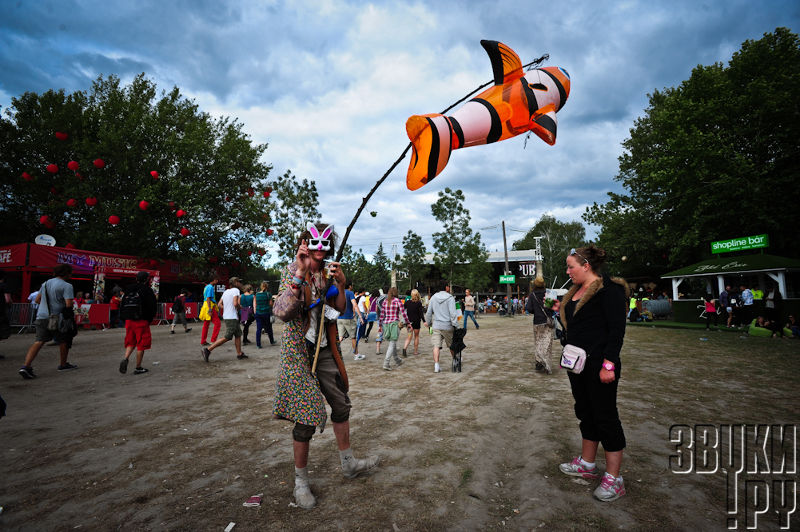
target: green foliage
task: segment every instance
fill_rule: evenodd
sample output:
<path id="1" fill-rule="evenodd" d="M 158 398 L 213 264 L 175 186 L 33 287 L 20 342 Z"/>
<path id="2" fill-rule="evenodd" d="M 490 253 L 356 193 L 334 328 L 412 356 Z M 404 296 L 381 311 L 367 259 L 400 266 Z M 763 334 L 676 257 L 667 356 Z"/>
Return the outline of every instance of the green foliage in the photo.
<path id="1" fill-rule="evenodd" d="M 481 241 L 480 233 L 474 233 L 469 226 L 471 219 L 469 211 L 463 206 L 465 199 L 463 191 L 446 188 L 438 193 L 438 200 L 430 206 L 434 218 L 443 224 L 443 231 L 433 233 L 434 247 L 434 261 L 437 267 L 450 284 L 462 287 L 469 287 L 475 290 L 483 290 L 488 284 L 492 266 L 486 262 L 489 253 Z"/>
<path id="2" fill-rule="evenodd" d="M 273 183 L 274 194 L 278 202 L 275 207 L 274 218 L 275 237 L 279 247 L 279 257 L 287 263 L 293 262 L 296 251 L 297 238 L 306 228 L 307 222 L 317 222 L 321 216 L 317 209 L 318 195 L 315 182 L 305 179 L 298 181 L 288 170 L 281 178 Z"/>
<path id="3" fill-rule="evenodd" d="M 117 77 L 98 78 L 88 92 L 48 91 L 42 94 L 28 92 L 13 100 L 0 121 L 0 225 L 16 229 L 1 233 L 0 243 L 32 241 L 36 234 L 47 232 L 55 237 L 59 246 L 69 243 L 78 248 L 150 257 L 173 258 L 194 263 L 197 271 L 207 269 L 208 264 L 226 265 L 239 273 L 263 260 L 256 250 L 263 247 L 277 207 L 279 235 L 286 231 L 286 213 L 295 214 L 297 207 L 287 207 L 273 195 L 262 196 L 271 186 L 291 202 L 297 201 L 292 193 L 299 189 L 317 202 L 313 182 L 296 183 L 288 173 L 276 184 L 267 180 L 271 167 L 260 161 L 267 145 L 253 145 L 237 120 L 225 117 L 214 119 L 180 94 L 178 87 L 158 95 L 156 86 L 142 74 L 123 87 Z M 52 229 L 41 226 L 38 219 L 45 214 L 55 223 Z M 52 175 L 45 170 L 48 164 L 58 164 L 59 171 Z M 97 206 L 87 206 L 85 198 L 97 198 Z M 79 163 L 77 172 L 67 169 L 70 161 Z M 96 168 L 92 161 L 102 158 L 105 168 Z M 115 227 L 108 220 L 111 215 L 121 218 Z M 56 139 L 55 132 L 67 133 L 67 140 Z M 150 203 L 146 211 L 139 208 L 142 200 Z M 23 171 L 34 178 L 29 181 L 22 179 Z M 301 202 L 300 212 L 307 213 L 306 204 Z M 179 209 L 187 213 L 180 219 L 176 214 Z M 190 234 L 182 237 L 180 229 L 188 229 Z M 151 176 L 152 171 L 158 172 L 158 180 Z"/>
<path id="4" fill-rule="evenodd" d="M 512 246 L 513 250 L 535 249 L 535 237 L 542 237 L 540 243 L 543 260 L 542 267 L 546 286 L 552 286 L 559 287 L 565 283 L 568 277 L 565 272 L 565 259 L 571 248 L 585 245 L 585 229 L 582 223 L 578 221 L 562 222 L 551 215 L 545 214 L 525 235 L 522 239 L 515 241 Z"/>
<path id="5" fill-rule="evenodd" d="M 345 248 L 342 258 L 343 271 L 356 290 L 367 290 L 371 291 L 381 288 L 388 288 L 390 281 L 389 261 L 384 251 L 381 242 L 373 258 L 373 262 L 368 261 L 360 248 L 356 253 L 348 244 Z"/>
<path id="6" fill-rule="evenodd" d="M 398 267 L 406 276 L 402 288 L 398 282 L 398 288 L 401 288 L 401 293 L 416 286 L 416 282 L 420 281 L 428 270 L 428 266 L 424 264 L 424 258 L 426 251 L 424 243 L 422 238 L 411 230 L 402 239 L 403 253 L 398 263 Z"/>
<path id="7" fill-rule="evenodd" d="M 800 177 L 797 140 L 800 136 L 800 40 L 786 28 L 778 28 L 757 41 L 747 40 L 727 65 L 698 66 L 681 86 L 653 92 L 644 116 L 636 120 L 629 139 L 623 142 L 625 152 L 620 158 L 618 179 L 626 190 L 624 194 L 610 194 L 609 202 L 588 207 L 583 220 L 601 226 L 598 243 L 618 259 L 625 255 L 628 261 L 616 264 L 623 274 L 657 274 L 709 257 L 711 241 L 768 232 L 772 254 L 800 257 L 795 241 L 800 219 L 795 193 Z"/>

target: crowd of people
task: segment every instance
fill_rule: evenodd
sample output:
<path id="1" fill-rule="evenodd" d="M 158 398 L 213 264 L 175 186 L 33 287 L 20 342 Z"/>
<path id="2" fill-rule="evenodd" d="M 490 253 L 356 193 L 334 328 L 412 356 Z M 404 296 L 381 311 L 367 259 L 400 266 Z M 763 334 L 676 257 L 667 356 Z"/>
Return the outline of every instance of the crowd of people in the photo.
<path id="1" fill-rule="evenodd" d="M 274 297 L 265 281 L 258 290 L 236 277 L 228 278 L 225 290 L 217 301 L 217 277 L 206 284 L 199 316 L 203 322 L 200 338 L 202 359 L 207 363 L 215 350 L 233 339 L 237 359 L 244 360 L 251 324 L 256 323 L 256 347 L 262 348 L 262 332 L 266 332 L 271 345 L 277 344 L 271 326 L 273 315 L 284 322 L 273 408 L 274 417 L 294 423 L 292 434 L 294 465 L 294 499 L 299 508 L 313 508 L 317 503 L 309 482 L 310 441 L 316 432 L 325 430 L 328 406 L 344 477 L 354 478 L 379 466 L 378 456 L 356 457 L 351 449 L 349 422 L 352 406 L 342 348 L 347 345 L 355 362 L 366 359 L 359 351 L 360 342 L 368 343 L 373 326 L 377 327 L 375 340 L 376 354 L 381 354 L 381 344 L 387 344 L 382 368 L 390 372 L 402 366 L 413 341 L 413 355 L 418 355 L 421 326 L 430 330 L 434 373 L 441 372 L 441 352 L 446 348 L 455 361 L 458 341 L 466 332 L 470 319 L 476 330 L 481 327 L 475 316 L 481 305 L 468 289 L 458 303 L 449 285 L 424 300 L 416 289 L 401 297 L 395 287 L 371 291 L 355 290 L 338 262 L 327 262 L 336 244 L 332 226 L 310 224 L 298 240 L 294 261 L 284 268 L 278 292 Z M 564 346 L 560 365 L 567 370 L 581 436 L 581 453 L 558 467 L 563 474 L 600 482 L 592 494 L 601 501 L 613 501 L 627 493 L 620 471 L 626 440 L 617 407 L 617 393 L 622 365 L 620 357 L 626 321 L 634 307 L 626 281 L 603 274 L 606 252 L 592 245 L 571 250 L 565 259 L 566 271 L 573 284 L 562 298 L 549 298 L 543 279 L 537 277 L 526 299 L 507 301 L 509 312 L 528 314 L 532 317 L 534 370 L 552 375 L 551 352 L 554 338 Z M 18 373 L 25 379 L 36 378 L 32 364 L 44 343 L 53 340 L 60 346 L 59 372 L 78 368 L 67 359 L 76 332 L 73 308 L 78 300 L 69 281 L 72 271 L 69 265 L 60 265 L 31 302 L 37 305 L 35 338 Z M 149 372 L 143 365 L 144 353 L 152 347 L 151 323 L 156 315 L 156 300 L 147 271 L 137 273 L 136 282 L 114 293 L 115 316 L 124 322 L 126 331 L 120 373 L 126 374 L 131 356 L 136 352 L 134 375 Z M 754 296 L 751 290 L 743 284 L 738 291 L 728 286 L 718 300 L 707 298 L 704 309 L 708 315 L 718 316 L 722 308 L 728 327 L 751 319 Z M 772 330 L 781 310 L 780 292 L 773 286 L 765 296 L 768 316 L 755 317 L 755 326 Z M 169 330 L 172 335 L 179 324 L 190 333 L 185 313 L 187 293 L 184 289 L 173 301 L 174 318 Z M 605 453 L 606 472 L 601 472 L 595 461 L 601 444 Z M 0 339 L 8 336 L 8 324 L 0 318 Z M 800 333 L 793 316 L 787 326 L 794 336 Z M 407 331 L 402 347 L 398 346 L 403 328 Z M 0 297 L 5 296 L 0 278 Z M 484 304 L 495 305 L 490 297 Z"/>

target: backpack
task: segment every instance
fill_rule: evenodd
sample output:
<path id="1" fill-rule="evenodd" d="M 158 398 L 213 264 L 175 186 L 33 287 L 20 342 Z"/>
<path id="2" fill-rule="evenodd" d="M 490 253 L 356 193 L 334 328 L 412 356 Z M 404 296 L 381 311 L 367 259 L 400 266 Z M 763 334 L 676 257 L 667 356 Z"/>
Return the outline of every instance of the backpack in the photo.
<path id="1" fill-rule="evenodd" d="M 177 296 L 174 301 L 173 303 L 172 310 L 173 313 L 177 313 L 184 312 L 185 308 L 184 309 L 184 304 L 182 299 L 181 296 Z"/>
<path id="2" fill-rule="evenodd" d="M 134 290 L 129 290 L 125 292 L 120 303 L 120 318 L 124 320 L 142 320 L 142 303 L 138 287 Z"/>

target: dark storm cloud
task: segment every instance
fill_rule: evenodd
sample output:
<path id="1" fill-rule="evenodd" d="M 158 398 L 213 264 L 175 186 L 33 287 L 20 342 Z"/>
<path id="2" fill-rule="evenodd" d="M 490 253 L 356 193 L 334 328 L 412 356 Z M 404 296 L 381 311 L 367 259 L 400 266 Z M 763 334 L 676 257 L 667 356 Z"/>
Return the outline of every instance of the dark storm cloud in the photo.
<path id="1" fill-rule="evenodd" d="M 745 39 L 756 39 L 782 25 L 800 31 L 800 3 L 780 0 L 756 3 L 737 0 L 707 2 L 552 2 L 515 0 L 451 2 L 239 1 L 137 1 L 0 2 L 0 106 L 21 92 L 51 89 L 85 90 L 99 73 L 129 77 L 142 71 L 163 90 L 175 85 L 211 114 L 239 117 L 254 142 L 270 143 L 265 159 L 274 165 L 273 177 L 288 171 L 317 182 L 323 216 L 344 229 L 365 194 L 407 145 L 404 124 L 408 115 L 436 112 L 492 77 L 490 61 L 478 42 L 482 39 L 499 40 L 514 48 L 524 63 L 547 53 L 547 65 L 563 66 L 573 78 L 568 104 L 558 113 L 558 141 L 550 147 L 533 135 L 526 144 L 522 136 L 492 145 L 455 151 L 445 171 L 422 190 L 411 193 L 405 189 L 406 158 L 377 192 L 366 209 L 379 212 L 378 218 L 361 217 L 352 236 L 371 253 L 381 239 L 388 245 L 412 229 L 427 238 L 439 228 L 430 213 L 430 204 L 444 187 L 464 189 L 475 228 L 495 225 L 503 218 L 512 226 L 531 224 L 544 213 L 552 212 L 565 219 L 579 219 L 586 205 L 605 201 L 607 191 L 622 191 L 615 177 L 623 139 L 648 106 L 647 93 L 681 84 L 698 64 L 726 63 Z M 499 233 L 486 231 L 483 238 L 495 249 Z"/>

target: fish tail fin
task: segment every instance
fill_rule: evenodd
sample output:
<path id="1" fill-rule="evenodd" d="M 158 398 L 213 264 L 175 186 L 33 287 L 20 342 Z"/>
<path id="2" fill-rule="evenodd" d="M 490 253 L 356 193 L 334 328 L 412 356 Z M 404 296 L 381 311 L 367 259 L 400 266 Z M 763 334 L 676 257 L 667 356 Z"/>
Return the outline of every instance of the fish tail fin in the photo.
<path id="1" fill-rule="evenodd" d="M 554 145 L 556 141 L 557 127 L 556 111 L 554 105 L 550 104 L 536 111 L 531 118 L 530 125 L 530 130 L 533 132 L 545 142 L 550 145 Z"/>
<path id="2" fill-rule="evenodd" d="M 433 179 L 443 170 L 447 163 L 452 149 L 452 129 L 449 122 L 445 116 L 440 114 L 412 115 L 406 122 L 407 135 L 412 144 L 412 155 L 407 174 L 407 187 L 411 190 L 417 190 Z"/>

